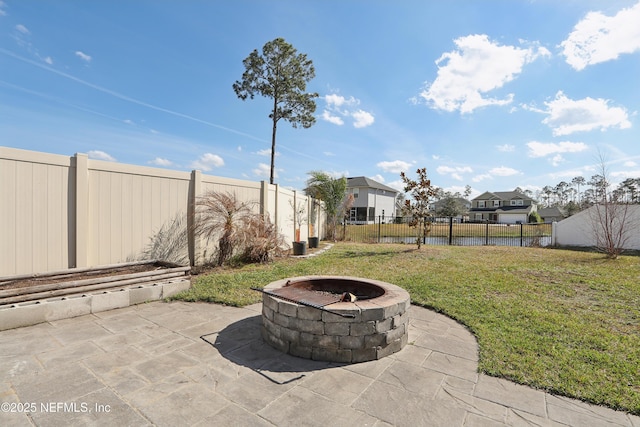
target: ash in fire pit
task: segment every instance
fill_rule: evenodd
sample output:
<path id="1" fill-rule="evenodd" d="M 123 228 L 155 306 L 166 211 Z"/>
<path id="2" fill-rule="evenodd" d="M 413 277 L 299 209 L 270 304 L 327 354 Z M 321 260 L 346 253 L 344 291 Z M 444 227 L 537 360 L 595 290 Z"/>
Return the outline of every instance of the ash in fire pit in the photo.
<path id="1" fill-rule="evenodd" d="M 309 359 L 342 362 L 359 362 L 378 359 L 398 351 L 407 343 L 408 331 L 408 312 L 410 301 L 408 293 L 397 286 L 387 283 L 368 279 L 333 276 L 312 276 L 281 280 L 270 284 L 263 289 L 263 319 L 262 335 L 266 342 L 283 352 Z"/>

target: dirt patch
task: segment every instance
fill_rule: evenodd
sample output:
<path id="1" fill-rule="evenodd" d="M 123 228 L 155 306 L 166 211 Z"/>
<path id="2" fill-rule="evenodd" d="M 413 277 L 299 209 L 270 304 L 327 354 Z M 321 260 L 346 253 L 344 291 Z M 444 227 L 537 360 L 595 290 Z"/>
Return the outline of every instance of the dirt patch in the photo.
<path id="1" fill-rule="evenodd" d="M 73 272 L 53 275 L 45 275 L 34 277 L 4 280 L 0 282 L 0 290 L 4 290 L 33 287 L 45 284 L 52 284 L 70 282 L 98 278 L 148 272 L 165 269 L 168 267 L 152 263 L 147 264 L 129 265 L 91 271 L 77 272 Z"/>

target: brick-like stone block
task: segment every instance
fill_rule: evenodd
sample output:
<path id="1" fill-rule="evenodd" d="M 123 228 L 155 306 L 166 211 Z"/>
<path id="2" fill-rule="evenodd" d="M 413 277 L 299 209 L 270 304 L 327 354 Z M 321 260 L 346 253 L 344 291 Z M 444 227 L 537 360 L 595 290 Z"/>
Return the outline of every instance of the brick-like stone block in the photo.
<path id="1" fill-rule="evenodd" d="M 5 330 L 42 323 L 46 321 L 46 314 L 47 308 L 44 307 L 45 303 L 37 302 L 39 303 L 23 303 L 0 309 L 0 330 Z"/>
<path id="2" fill-rule="evenodd" d="M 392 342 L 385 346 L 381 346 L 377 348 L 377 359 L 384 357 L 399 351 L 403 348 L 402 341 L 403 340 L 399 339 L 397 340 Z"/>
<path id="3" fill-rule="evenodd" d="M 365 336 L 365 342 L 364 346 L 367 348 L 374 348 L 378 346 L 385 345 L 386 343 L 386 334 L 384 333 L 376 333 L 376 334 Z"/>
<path id="4" fill-rule="evenodd" d="M 314 347 L 337 348 L 339 347 L 339 337 L 334 336 L 322 335 L 318 335 L 309 333 L 301 332 L 299 338 L 299 344 L 302 346 L 306 346 L 310 348 Z"/>
<path id="5" fill-rule="evenodd" d="M 312 355 L 312 347 L 304 346 L 301 345 L 297 343 L 296 343 L 291 342 L 289 348 L 289 353 L 294 356 L 309 359 L 311 359 Z"/>
<path id="6" fill-rule="evenodd" d="M 267 319 L 263 318 L 263 326 L 266 331 L 271 335 L 275 337 L 280 338 L 280 335 L 282 327 L 271 321 Z"/>
<path id="7" fill-rule="evenodd" d="M 388 318 L 382 321 L 378 321 L 376 325 L 376 332 L 383 333 L 388 331 L 392 329 L 393 327 L 393 318 Z"/>
<path id="8" fill-rule="evenodd" d="M 344 336 L 349 335 L 350 331 L 350 323 L 324 323 L 324 333 L 328 335 L 339 336 Z"/>
<path id="9" fill-rule="evenodd" d="M 364 349 L 365 336 L 343 336 L 339 338 L 339 347 L 349 349 Z"/>
<path id="10" fill-rule="evenodd" d="M 274 319 L 274 314 L 275 314 L 273 310 L 265 305 L 263 305 L 262 308 L 262 313 L 263 317 L 269 319 L 267 320 L 273 321 Z"/>
<path id="11" fill-rule="evenodd" d="M 284 327 L 291 327 L 292 323 L 296 321 L 296 319 L 294 318 L 288 317 L 276 312 L 275 314 L 274 312 L 274 323 Z M 295 326 L 291 328 L 295 329 Z"/>
<path id="12" fill-rule="evenodd" d="M 370 321 L 371 322 L 357 323 L 350 323 L 350 331 L 349 335 L 354 336 L 359 336 L 370 335 L 376 332 L 376 322 Z"/>
<path id="13" fill-rule="evenodd" d="M 276 312 L 278 311 L 278 300 L 277 300 L 273 297 L 265 293 L 263 293 L 263 306 L 265 306 Z"/>
<path id="14" fill-rule="evenodd" d="M 406 312 L 397 315 L 392 318 L 393 320 L 393 328 L 397 328 L 402 325 L 407 325 L 409 320 L 409 316 L 408 312 L 404 311 Z"/>
<path id="15" fill-rule="evenodd" d="M 391 330 L 386 333 L 386 343 L 389 344 L 395 341 L 400 339 L 406 332 L 405 326 L 401 324 L 398 328 L 394 329 Z"/>
<path id="16" fill-rule="evenodd" d="M 178 280 L 174 281 L 161 283 L 162 289 L 162 298 L 167 298 L 176 294 L 182 291 L 188 290 L 191 286 L 189 279 Z"/>
<path id="17" fill-rule="evenodd" d="M 306 332 L 314 334 L 324 334 L 324 326 L 322 321 L 318 321 L 299 319 L 292 319 L 291 324 L 291 329 L 296 329 L 302 332 Z"/>
<path id="18" fill-rule="evenodd" d="M 289 353 L 289 342 L 281 339 L 271 334 L 263 328 L 262 333 L 263 340 L 269 344 L 276 349 L 285 353 Z"/>
<path id="19" fill-rule="evenodd" d="M 298 331 L 283 327 L 280 327 L 280 337 L 284 340 L 288 341 L 291 343 L 295 343 L 299 342 L 300 336 L 300 332 Z"/>
<path id="20" fill-rule="evenodd" d="M 95 313 L 129 306 L 130 297 L 127 289 L 119 289 L 118 290 L 108 291 L 103 291 L 105 292 L 91 294 L 91 313 Z"/>
<path id="21" fill-rule="evenodd" d="M 318 321 L 322 320 L 322 311 L 316 308 L 307 306 L 299 306 L 297 312 L 298 318 L 305 320 L 311 320 Z"/>
<path id="22" fill-rule="evenodd" d="M 75 296 L 67 297 L 53 300 L 48 300 L 45 307 L 47 308 L 45 315 L 45 321 L 51 321 L 75 317 L 92 313 L 91 312 L 91 298 L 86 296 L 79 295 Z"/>
<path id="23" fill-rule="evenodd" d="M 311 357 L 313 360 L 324 361 L 329 361 L 347 363 L 351 362 L 352 355 L 351 350 L 345 349 L 337 349 L 313 348 Z"/>
<path id="24" fill-rule="evenodd" d="M 278 302 L 278 312 L 286 316 L 292 317 L 296 317 L 297 315 L 297 304 L 290 302 L 281 300 L 279 301 Z"/>
<path id="25" fill-rule="evenodd" d="M 360 308 L 361 312 L 361 321 L 378 321 L 384 319 L 384 308 L 377 304 L 367 300 L 356 302 L 356 305 Z"/>
<path id="26" fill-rule="evenodd" d="M 356 363 L 361 362 L 376 360 L 377 356 L 377 350 L 374 346 L 374 348 L 352 349 L 352 362 Z"/>
<path id="27" fill-rule="evenodd" d="M 129 288 L 129 304 L 132 305 L 140 304 L 145 302 L 158 300 L 162 298 L 163 291 L 163 287 L 158 284 L 147 285 L 149 286 L 142 285 L 137 287 L 133 287 Z"/>

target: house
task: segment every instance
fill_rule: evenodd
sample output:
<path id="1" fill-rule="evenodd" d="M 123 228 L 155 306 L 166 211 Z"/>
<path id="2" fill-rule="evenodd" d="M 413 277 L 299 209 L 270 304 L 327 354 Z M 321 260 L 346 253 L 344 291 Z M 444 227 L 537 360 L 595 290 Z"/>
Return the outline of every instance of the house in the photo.
<path id="1" fill-rule="evenodd" d="M 558 207 L 554 206 L 555 207 L 541 208 L 537 210 L 539 215 L 545 223 L 549 223 L 556 222 L 560 221 L 564 219 L 568 216 L 564 211 L 564 210 Z"/>
<path id="2" fill-rule="evenodd" d="M 377 217 L 383 217 L 383 221 L 391 221 L 396 215 L 396 198 L 399 191 L 364 176 L 347 178 L 347 194 L 352 194 L 354 202 L 350 210 L 348 221 L 352 223 L 365 224 L 375 222 Z"/>
<path id="3" fill-rule="evenodd" d="M 429 204 L 429 209 L 434 216 L 441 217 L 445 217 L 450 215 L 449 213 L 453 211 L 460 212 L 454 218 L 458 220 L 469 220 L 468 212 L 471 208 L 472 204 L 469 200 L 459 197 L 447 197 Z"/>
<path id="4" fill-rule="evenodd" d="M 488 191 L 473 199 L 471 208 L 469 211 L 469 221 L 485 221 L 516 224 L 517 223 L 528 223 L 530 214 L 537 211 L 537 201 L 522 193 L 517 191 L 495 192 L 488 192 Z"/>

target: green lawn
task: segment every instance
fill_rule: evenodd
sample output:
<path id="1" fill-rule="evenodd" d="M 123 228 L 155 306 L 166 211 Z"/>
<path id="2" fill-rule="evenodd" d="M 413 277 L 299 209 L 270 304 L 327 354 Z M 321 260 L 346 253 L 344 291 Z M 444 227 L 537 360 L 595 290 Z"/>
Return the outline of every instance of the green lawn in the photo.
<path id="1" fill-rule="evenodd" d="M 220 270 L 195 278 L 192 289 L 177 296 L 184 301 L 207 301 L 240 306 L 260 301 L 261 294 L 249 289 L 253 286 L 262 287 L 276 279 L 311 274 L 349 275 L 377 279 L 401 286 L 409 292 L 413 303 L 434 309 L 455 319 L 468 327 L 480 342 L 480 371 L 552 392 L 640 414 L 640 257 L 623 256 L 616 260 L 607 260 L 600 254 L 555 249 L 500 247 L 427 246 L 418 251 L 414 246 L 357 244 L 341 243 L 322 255 L 302 260 L 284 259 L 270 265 L 250 265 L 242 268 Z"/>

